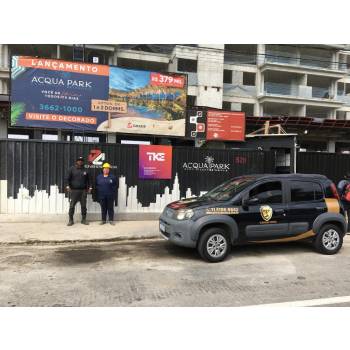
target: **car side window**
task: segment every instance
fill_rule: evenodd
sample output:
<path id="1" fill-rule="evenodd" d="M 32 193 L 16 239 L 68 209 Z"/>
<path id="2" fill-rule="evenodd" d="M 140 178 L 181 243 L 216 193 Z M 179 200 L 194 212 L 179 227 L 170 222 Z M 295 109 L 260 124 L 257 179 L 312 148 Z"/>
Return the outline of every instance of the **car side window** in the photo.
<path id="1" fill-rule="evenodd" d="M 314 182 L 308 181 L 292 181 L 291 184 L 291 202 L 300 202 L 320 200 L 324 197 L 322 189 L 320 185 L 320 184 Z"/>
<path id="2" fill-rule="evenodd" d="M 261 184 L 250 190 L 249 195 L 249 199 L 257 198 L 258 200 L 258 204 L 278 204 L 282 203 L 282 183 L 279 181 L 274 181 L 272 182 L 268 182 Z"/>

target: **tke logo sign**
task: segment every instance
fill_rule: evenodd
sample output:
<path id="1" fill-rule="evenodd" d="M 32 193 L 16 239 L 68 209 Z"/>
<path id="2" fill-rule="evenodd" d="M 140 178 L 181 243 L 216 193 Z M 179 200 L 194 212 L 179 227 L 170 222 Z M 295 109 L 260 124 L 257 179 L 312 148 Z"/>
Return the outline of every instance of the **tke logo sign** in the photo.
<path id="1" fill-rule="evenodd" d="M 149 162 L 150 161 L 155 161 L 164 162 L 165 160 L 165 153 L 160 153 L 150 152 L 145 153 L 147 154 Z"/>
<path id="2" fill-rule="evenodd" d="M 154 145 L 139 145 L 139 179 L 172 179 L 172 146 Z"/>

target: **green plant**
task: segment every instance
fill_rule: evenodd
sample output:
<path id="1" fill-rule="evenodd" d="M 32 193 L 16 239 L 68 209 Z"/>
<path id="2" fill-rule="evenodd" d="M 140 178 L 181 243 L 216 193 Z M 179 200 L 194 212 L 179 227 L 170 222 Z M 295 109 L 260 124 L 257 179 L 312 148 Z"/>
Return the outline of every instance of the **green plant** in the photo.
<path id="1" fill-rule="evenodd" d="M 11 125 L 16 125 L 17 121 L 18 121 L 19 117 L 25 110 L 25 105 L 24 103 L 16 102 L 11 104 Z"/>

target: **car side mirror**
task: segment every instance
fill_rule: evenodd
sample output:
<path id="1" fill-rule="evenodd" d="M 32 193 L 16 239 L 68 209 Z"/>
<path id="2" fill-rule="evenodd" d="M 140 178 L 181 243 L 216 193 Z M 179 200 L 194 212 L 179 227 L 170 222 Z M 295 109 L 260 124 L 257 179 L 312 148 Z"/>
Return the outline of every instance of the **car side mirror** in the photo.
<path id="1" fill-rule="evenodd" d="M 256 198 L 252 198 L 248 200 L 248 205 L 258 205 L 259 203 L 259 199 L 255 197 Z"/>
<path id="2" fill-rule="evenodd" d="M 242 200 L 242 208 L 246 210 L 250 207 L 248 206 L 258 205 L 259 203 L 259 199 L 257 198 L 251 198 L 249 199 L 247 198 Z"/>

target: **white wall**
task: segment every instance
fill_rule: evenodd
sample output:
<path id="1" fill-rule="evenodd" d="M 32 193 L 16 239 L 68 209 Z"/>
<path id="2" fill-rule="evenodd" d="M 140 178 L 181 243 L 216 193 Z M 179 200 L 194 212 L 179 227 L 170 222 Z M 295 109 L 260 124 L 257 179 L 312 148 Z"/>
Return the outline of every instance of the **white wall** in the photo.
<path id="1" fill-rule="evenodd" d="M 201 106 L 206 106 L 216 108 L 222 108 L 223 92 L 223 81 L 224 59 L 224 52 L 221 50 L 214 50 L 200 49 L 198 55 L 198 89 L 197 104 Z"/>
<path id="2" fill-rule="evenodd" d="M 54 185 L 50 186 L 50 194 L 44 190 L 35 190 L 34 195 L 30 196 L 28 189 L 21 185 L 16 196 L 17 198 L 7 197 L 7 180 L 0 180 L 0 214 L 67 214 L 69 207 L 69 201 L 65 194 L 59 191 L 58 186 Z M 119 186 L 117 194 L 118 201 L 118 205 L 115 209 L 117 213 L 160 213 L 167 204 L 180 199 L 180 186 L 177 174 L 171 187 L 165 187 L 162 193 L 156 194 L 155 201 L 150 203 L 148 207 L 143 207 L 137 197 L 137 186 L 132 186 L 128 187 L 124 176 L 119 176 Z M 88 213 L 100 213 L 100 206 L 98 202 L 93 202 L 91 195 L 88 195 L 87 207 Z M 186 192 L 186 197 L 192 197 L 193 195 L 189 187 Z M 80 204 L 76 208 L 80 213 Z M 199 194 L 205 194 L 204 190 Z"/>

